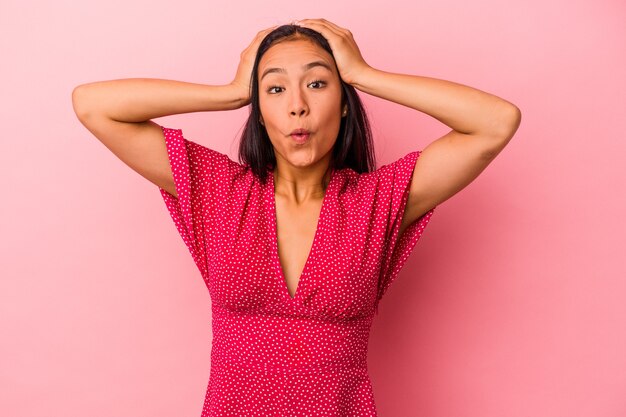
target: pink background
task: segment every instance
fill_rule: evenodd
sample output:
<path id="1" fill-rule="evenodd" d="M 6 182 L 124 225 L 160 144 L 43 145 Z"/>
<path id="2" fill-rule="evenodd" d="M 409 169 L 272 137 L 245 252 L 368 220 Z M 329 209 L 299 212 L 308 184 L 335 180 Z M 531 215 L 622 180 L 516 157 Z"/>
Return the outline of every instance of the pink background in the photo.
<path id="1" fill-rule="evenodd" d="M 439 207 L 418 246 L 383 301 L 371 334 L 369 366 L 380 416 L 614 417 L 626 415 L 626 332 L 625 199 L 626 7 L 622 1 L 534 1 L 342 2 L 182 2 L 160 1 L 57 2 L 3 0 L 0 9 L 2 151 L 0 157 L 4 192 L 0 212 L 2 278 L 0 284 L 0 415 L 16 417 L 65 416 L 199 416 L 208 380 L 211 333 L 210 297 L 166 209 L 157 188 L 122 163 L 78 122 L 71 107 L 71 90 L 80 83 L 119 78 L 148 77 L 212 84 L 227 84 L 234 76 L 240 53 L 260 29 L 294 19 L 324 17 L 352 31 L 366 61 L 378 69 L 447 79 L 487 91 L 515 103 L 523 112 L 521 127 L 509 145 L 475 182 Z M 450 129 L 432 117 L 362 93 L 373 123 L 379 166 L 429 144 Z M 154 119 L 167 127 L 182 128 L 186 137 L 234 157 L 248 108 L 230 112 L 200 113 Z"/>

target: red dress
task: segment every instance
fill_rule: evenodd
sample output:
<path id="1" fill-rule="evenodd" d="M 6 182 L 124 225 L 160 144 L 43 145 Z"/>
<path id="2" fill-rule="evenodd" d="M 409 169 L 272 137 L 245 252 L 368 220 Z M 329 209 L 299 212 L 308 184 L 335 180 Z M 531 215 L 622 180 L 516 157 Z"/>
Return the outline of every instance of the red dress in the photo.
<path id="1" fill-rule="evenodd" d="M 278 257 L 273 175 L 269 175 L 264 187 L 247 166 L 231 160 L 228 156 L 184 138 L 181 130 L 162 127 L 178 198 L 159 188 L 165 203 L 208 288 L 211 300 L 213 337 L 210 376 L 201 416 L 376 416 L 376 408 L 367 367 L 367 352 L 370 329 L 379 301 L 402 267 L 432 216 L 434 208 L 407 227 L 401 238 L 397 237 L 408 195 L 411 176 L 420 151 L 415 151 L 370 173 L 359 174 L 351 169 L 333 170 L 323 201 L 313 242 L 294 296 L 289 294 Z"/>

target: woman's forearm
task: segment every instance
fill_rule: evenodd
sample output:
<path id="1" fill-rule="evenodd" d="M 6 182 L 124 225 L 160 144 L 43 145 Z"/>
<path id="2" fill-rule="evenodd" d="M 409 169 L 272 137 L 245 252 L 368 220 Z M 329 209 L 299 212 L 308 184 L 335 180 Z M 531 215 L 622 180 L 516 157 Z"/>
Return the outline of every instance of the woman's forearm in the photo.
<path id="1" fill-rule="evenodd" d="M 511 103 L 496 96 L 468 86 L 449 81 L 421 76 L 398 74 L 386 72 L 370 67 L 353 83 L 355 88 L 372 95 L 409 107 L 427 114 L 435 118 L 455 130 L 466 134 L 483 133 L 507 136 L 512 126 L 516 125 L 520 116 L 518 108 Z"/>
<path id="2" fill-rule="evenodd" d="M 79 116 L 87 117 L 91 115 L 103 115 L 113 120 L 125 122 L 141 122 L 160 117 L 176 114 L 207 111 L 233 110 L 241 107 L 246 104 L 237 88 L 230 85 L 213 86 L 179 81 L 147 78 L 131 78 L 96 82 L 79 85 L 73 92 L 72 97 L 75 110 Z"/>

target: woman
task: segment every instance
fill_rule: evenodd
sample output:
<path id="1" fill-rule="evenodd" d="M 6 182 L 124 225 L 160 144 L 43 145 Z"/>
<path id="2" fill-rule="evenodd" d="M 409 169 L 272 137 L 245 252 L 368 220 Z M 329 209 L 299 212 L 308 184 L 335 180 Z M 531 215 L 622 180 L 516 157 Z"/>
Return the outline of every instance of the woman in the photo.
<path id="1" fill-rule="evenodd" d="M 437 206 L 473 181 L 508 143 L 520 124 L 520 109 L 499 97 L 459 84 L 425 77 L 388 73 L 373 68 L 365 62 L 350 32 L 324 19 L 307 19 L 296 23 L 262 30 L 242 54 L 235 79 L 226 86 L 211 86 L 166 80 L 130 79 L 91 83 L 79 86 L 73 91 L 73 105 L 80 121 L 120 159 L 159 188 L 162 196 L 209 289 L 212 301 L 213 333 L 210 376 L 202 416 L 324 415 L 335 416 L 377 415 L 366 363 L 369 332 L 380 299 L 407 259 Z M 356 89 L 429 114 L 453 129 L 432 143 L 376 170 L 368 122 Z M 184 138 L 181 130 L 162 127 L 149 119 L 180 113 L 237 109 L 248 104 L 252 105 L 239 148 L 239 163 L 218 152 Z"/>

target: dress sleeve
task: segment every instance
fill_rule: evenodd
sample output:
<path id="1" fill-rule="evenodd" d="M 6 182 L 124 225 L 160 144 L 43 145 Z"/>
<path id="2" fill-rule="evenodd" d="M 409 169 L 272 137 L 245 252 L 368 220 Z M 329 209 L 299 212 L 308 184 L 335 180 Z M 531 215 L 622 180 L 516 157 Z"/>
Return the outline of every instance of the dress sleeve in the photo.
<path id="1" fill-rule="evenodd" d="M 421 151 L 414 151 L 395 161 L 382 167 L 375 171 L 376 193 L 377 197 L 375 203 L 375 221 L 380 224 L 383 234 L 383 242 L 380 254 L 382 260 L 378 286 L 377 304 L 399 273 L 424 231 L 436 207 L 434 207 L 417 219 L 406 228 L 401 236 L 398 236 L 403 217 L 408 199 L 413 172 Z"/>
<path id="2" fill-rule="evenodd" d="M 168 157 L 173 175 L 177 198 L 159 186 L 161 195 L 178 231 L 192 256 L 195 263 L 206 278 L 207 268 L 207 260 L 208 234 L 212 226 L 215 203 L 221 191 L 231 188 L 239 164 L 232 160 L 226 155 L 187 139 L 183 135 L 181 129 L 173 129 L 161 126 L 164 135 Z"/>

